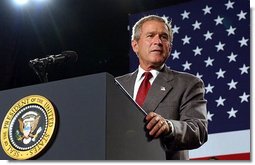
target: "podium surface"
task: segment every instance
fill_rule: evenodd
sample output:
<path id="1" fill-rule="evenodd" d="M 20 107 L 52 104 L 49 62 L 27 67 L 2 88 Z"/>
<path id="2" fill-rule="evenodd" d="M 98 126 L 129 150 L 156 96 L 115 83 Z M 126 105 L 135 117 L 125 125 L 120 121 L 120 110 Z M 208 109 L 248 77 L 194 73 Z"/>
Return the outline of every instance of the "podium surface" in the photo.
<path id="1" fill-rule="evenodd" d="M 134 102 L 127 97 L 119 88 L 115 83 L 114 77 L 107 73 L 102 73 L 85 76 L 52 82 L 24 87 L 2 91 L 0 91 L 0 103 L 1 107 L 0 116 L 1 125 L 6 115 L 6 114 L 13 104 L 22 98 L 31 95 L 40 95 L 48 99 L 54 106 L 57 116 L 57 123 L 55 135 L 52 138 L 52 142 L 47 146 L 45 150 L 32 159 L 53 160 L 156 160 L 165 159 L 165 153 L 160 144 L 159 138 L 148 142 L 144 128 L 144 115 L 139 109 Z M 0 146 L 0 159 L 11 159 L 4 151 L 2 146 Z"/>

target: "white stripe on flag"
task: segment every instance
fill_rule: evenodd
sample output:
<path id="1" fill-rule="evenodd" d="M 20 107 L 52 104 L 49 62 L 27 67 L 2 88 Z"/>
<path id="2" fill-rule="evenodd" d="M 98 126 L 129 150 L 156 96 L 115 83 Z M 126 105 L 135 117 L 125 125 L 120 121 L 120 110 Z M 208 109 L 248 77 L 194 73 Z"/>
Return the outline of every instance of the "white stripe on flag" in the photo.
<path id="1" fill-rule="evenodd" d="M 189 152 L 191 160 L 193 158 L 211 157 L 209 156 L 227 155 L 241 153 L 250 153 L 250 130 L 242 130 L 240 131 L 227 132 L 221 133 L 209 134 L 208 139 L 208 141 L 201 147 L 197 149 L 193 150 Z"/>

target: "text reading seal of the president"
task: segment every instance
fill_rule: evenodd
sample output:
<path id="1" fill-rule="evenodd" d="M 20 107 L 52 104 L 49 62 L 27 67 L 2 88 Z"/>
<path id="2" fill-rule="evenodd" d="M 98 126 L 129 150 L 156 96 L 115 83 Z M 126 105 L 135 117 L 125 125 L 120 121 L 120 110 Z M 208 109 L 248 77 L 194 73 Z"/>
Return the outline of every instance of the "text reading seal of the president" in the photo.
<path id="1" fill-rule="evenodd" d="M 50 141 L 53 136 L 56 125 L 56 114 L 53 106 L 51 102 L 46 98 L 42 96 L 38 95 L 31 95 L 21 99 L 14 104 L 7 113 L 3 121 L 1 129 L 1 144 L 3 149 L 8 156 L 14 159 L 22 160 L 26 159 L 30 159 L 36 156 L 40 153 L 45 150 Z"/>

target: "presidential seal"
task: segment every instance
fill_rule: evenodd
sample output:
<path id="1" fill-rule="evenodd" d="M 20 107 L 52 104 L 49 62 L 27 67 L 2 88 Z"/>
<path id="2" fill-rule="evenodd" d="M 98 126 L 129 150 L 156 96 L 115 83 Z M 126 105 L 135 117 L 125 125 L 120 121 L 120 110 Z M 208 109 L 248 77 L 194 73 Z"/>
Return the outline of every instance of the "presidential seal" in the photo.
<path id="1" fill-rule="evenodd" d="M 50 101 L 44 97 L 39 95 L 31 95 L 21 99 L 13 105 L 7 113 L 2 124 L 1 131 L 1 143 L 2 147 L 8 156 L 14 159 L 22 160 L 26 159 L 30 159 L 36 156 L 40 153 L 45 150 L 46 146 L 48 146 L 50 141 L 53 136 L 56 124 L 56 116 L 54 108 Z"/>

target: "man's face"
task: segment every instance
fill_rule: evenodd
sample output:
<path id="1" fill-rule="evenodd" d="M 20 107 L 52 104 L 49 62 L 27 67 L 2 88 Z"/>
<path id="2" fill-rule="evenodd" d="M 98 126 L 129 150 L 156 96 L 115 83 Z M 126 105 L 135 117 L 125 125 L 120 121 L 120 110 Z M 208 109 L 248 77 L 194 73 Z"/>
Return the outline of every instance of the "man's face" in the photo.
<path id="1" fill-rule="evenodd" d="M 144 23 L 141 28 L 140 39 L 137 41 L 133 40 L 132 43 L 132 47 L 134 51 L 138 56 L 140 64 L 141 67 L 145 70 L 155 69 L 161 66 L 166 61 L 170 54 L 171 49 L 171 45 L 169 39 L 169 33 L 165 24 L 161 22 L 153 20 Z"/>

